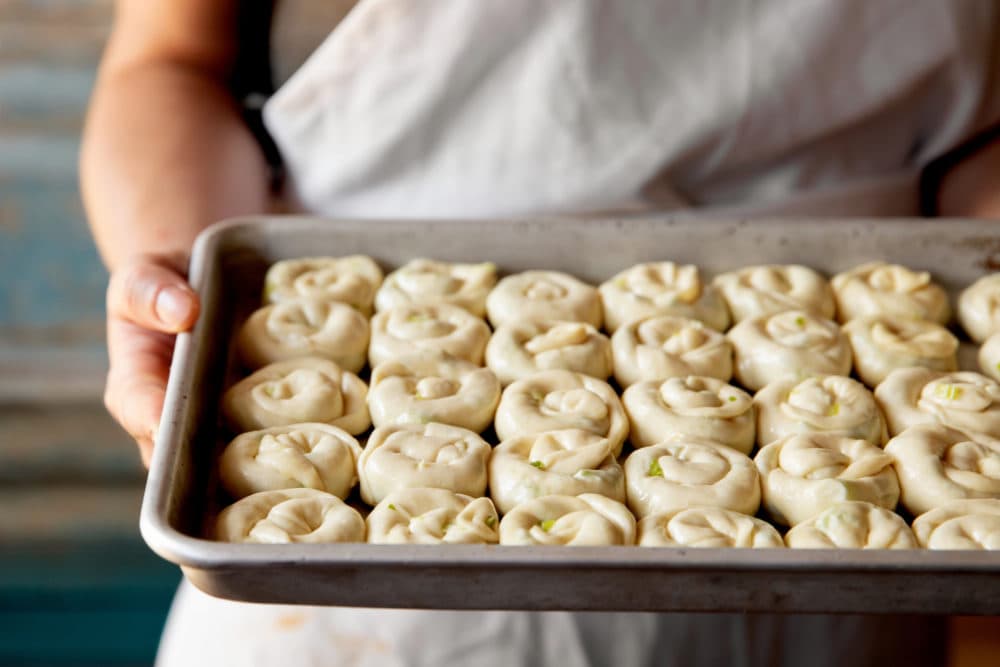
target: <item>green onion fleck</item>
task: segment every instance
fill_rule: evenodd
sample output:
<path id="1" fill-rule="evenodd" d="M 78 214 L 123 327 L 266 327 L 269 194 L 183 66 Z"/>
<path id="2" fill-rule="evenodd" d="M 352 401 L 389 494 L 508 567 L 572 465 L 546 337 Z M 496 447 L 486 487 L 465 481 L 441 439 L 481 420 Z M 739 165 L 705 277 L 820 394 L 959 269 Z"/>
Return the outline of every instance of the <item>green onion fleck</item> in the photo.
<path id="1" fill-rule="evenodd" d="M 729 396 L 728 399 L 729 402 L 735 402 L 737 401 L 737 397 L 735 396 Z"/>
<path id="2" fill-rule="evenodd" d="M 390 503 L 389 505 L 388 503 L 388 508 L 391 510 L 397 510 L 396 506 L 394 504 Z"/>
<path id="3" fill-rule="evenodd" d="M 936 387 L 935 394 L 940 398 L 947 400 L 958 400 L 962 395 L 962 389 L 956 385 L 950 384 L 941 384 Z"/>
<path id="4" fill-rule="evenodd" d="M 496 525 L 497 521 L 496 517 L 492 516 L 488 516 L 484 518 L 484 522 L 489 528 L 493 528 Z"/>
<path id="5" fill-rule="evenodd" d="M 804 327 L 806 323 L 806 319 L 804 317 L 800 316 L 795 318 L 795 323 L 800 327 Z"/>
<path id="6" fill-rule="evenodd" d="M 647 476 L 654 477 L 664 477 L 663 472 L 661 467 L 657 459 L 654 459 L 650 464 L 649 468 L 647 472 Z"/>
<path id="7" fill-rule="evenodd" d="M 548 519 L 540 522 L 540 526 L 543 531 L 549 532 L 555 523 L 555 519 Z"/>
<path id="8" fill-rule="evenodd" d="M 839 403 L 833 403 L 828 410 L 827 416 L 835 416 L 839 415 L 840 408 Z"/>
<path id="9" fill-rule="evenodd" d="M 542 461 L 532 461 L 531 460 L 530 465 L 537 468 L 541 470 L 545 470 L 546 466 L 545 465 Z"/>

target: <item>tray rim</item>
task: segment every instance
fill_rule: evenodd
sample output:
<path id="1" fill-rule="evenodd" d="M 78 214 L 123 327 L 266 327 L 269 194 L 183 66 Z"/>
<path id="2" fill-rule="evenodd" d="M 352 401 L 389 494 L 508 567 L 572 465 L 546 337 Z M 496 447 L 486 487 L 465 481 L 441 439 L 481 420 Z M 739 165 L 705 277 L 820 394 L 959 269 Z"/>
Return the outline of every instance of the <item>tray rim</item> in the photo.
<path id="1" fill-rule="evenodd" d="M 179 431 L 190 409 L 193 345 L 200 326 L 177 336 L 163 412 L 165 418 L 158 429 L 140 514 L 140 533 L 150 548 L 165 559 L 183 567 L 211 571 L 277 564 L 340 567 L 368 566 L 457 568 L 506 567 L 557 568 L 567 566 L 578 567 L 685 570 L 702 572 L 775 571 L 825 574 L 852 571 L 919 574 L 933 572 L 963 574 L 1000 573 L 1000 553 L 985 551 L 909 550 L 757 549 L 658 547 L 513 547 L 494 545 L 377 545 L 362 543 L 319 545 L 259 545 L 223 543 L 188 535 L 171 526 L 167 517 L 170 494 L 178 469 Z M 691 224 L 691 216 L 655 215 L 650 216 L 577 218 L 552 216 L 517 219 L 370 220 L 336 219 L 307 215 L 263 215 L 234 217 L 211 225 L 198 236 L 192 250 L 189 280 L 199 294 L 211 280 L 207 262 L 229 235 L 288 226 L 309 226 L 319 221 L 329 225 L 378 224 L 383 223 L 451 226 L 458 224 L 523 224 L 547 226 L 664 224 Z M 968 224 L 977 229 L 987 221 L 974 219 L 920 218 L 838 218 L 835 224 L 862 228 L 874 224 L 881 226 L 933 227 Z M 789 218 L 725 218 L 698 218 L 698 225 L 787 225 Z M 832 222 L 821 218 L 796 217 L 801 223 Z"/>

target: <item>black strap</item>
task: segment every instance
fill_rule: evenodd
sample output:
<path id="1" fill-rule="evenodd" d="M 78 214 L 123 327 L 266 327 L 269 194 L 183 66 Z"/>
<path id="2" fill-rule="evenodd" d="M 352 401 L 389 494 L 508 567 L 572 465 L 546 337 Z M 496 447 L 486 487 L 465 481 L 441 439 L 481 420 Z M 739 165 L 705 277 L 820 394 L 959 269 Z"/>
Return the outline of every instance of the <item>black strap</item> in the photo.
<path id="1" fill-rule="evenodd" d="M 270 54 L 271 46 L 270 39 L 275 0 L 240 0 L 237 21 L 237 52 L 236 61 L 230 84 L 234 97 L 242 104 L 244 120 L 260 145 L 266 160 L 271 168 L 272 190 L 277 191 L 281 187 L 284 177 L 283 163 L 279 150 L 263 123 L 262 112 L 263 104 L 274 91 Z"/>

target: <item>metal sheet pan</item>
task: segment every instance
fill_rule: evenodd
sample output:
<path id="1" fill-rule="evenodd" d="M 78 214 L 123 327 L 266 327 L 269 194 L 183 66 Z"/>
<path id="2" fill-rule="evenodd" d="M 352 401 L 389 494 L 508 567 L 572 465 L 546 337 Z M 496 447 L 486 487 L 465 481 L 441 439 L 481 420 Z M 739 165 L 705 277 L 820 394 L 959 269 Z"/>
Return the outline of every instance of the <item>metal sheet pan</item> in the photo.
<path id="1" fill-rule="evenodd" d="M 876 258 L 929 270 L 953 293 L 1000 265 L 1000 226 L 981 220 L 740 220 L 714 221 L 674 218 L 611 220 L 427 221 L 333 221 L 300 217 L 259 217 L 231 221 L 212 227 L 197 240 L 191 263 L 191 281 L 203 298 L 203 315 L 193 331 L 178 337 L 164 412 L 141 514 L 141 530 L 148 544 L 165 559 L 179 564 L 194 585 L 215 596 L 248 601 L 408 608 L 917 613 L 1000 614 L 1000 552 L 740 550 L 700 549 L 501 547 L 496 546 L 248 545 L 219 543 L 201 538 L 221 500 L 213 470 L 222 445 L 217 414 L 220 393 L 235 378 L 230 343 L 233 325 L 258 304 L 264 271 L 274 261 L 298 256 L 367 253 L 390 269 L 417 255 L 453 261 L 495 261 L 505 273 L 535 268 L 563 269 L 595 284 L 636 262 L 669 259 L 698 264 L 709 274 L 762 262 L 800 262 L 830 274 Z"/>

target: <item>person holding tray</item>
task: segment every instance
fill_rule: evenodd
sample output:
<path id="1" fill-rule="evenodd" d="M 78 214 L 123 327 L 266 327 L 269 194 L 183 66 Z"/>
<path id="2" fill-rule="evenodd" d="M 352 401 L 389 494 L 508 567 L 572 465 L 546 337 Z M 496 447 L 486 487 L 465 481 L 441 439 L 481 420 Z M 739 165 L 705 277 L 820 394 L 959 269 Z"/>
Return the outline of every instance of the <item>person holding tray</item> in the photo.
<path id="1" fill-rule="evenodd" d="M 929 215 L 1000 217 L 1000 6 L 987 2 L 942 3 L 935 0 L 772 0 L 757 3 L 678 0 L 477 3 L 464 0 L 401 0 L 241 2 L 234 0 L 119 0 L 115 24 L 99 74 L 83 141 L 82 187 L 90 225 L 111 276 L 108 291 L 108 409 L 135 439 L 147 464 L 162 406 L 174 334 L 189 329 L 198 318 L 199 300 L 183 277 L 194 236 L 214 221 L 233 216 L 287 210 L 350 218 L 493 218 L 535 215 L 641 215 L 861 217 Z M 419 664 L 450 665 L 619 664 L 940 664 L 943 625 L 931 618 L 361 610 L 240 604 L 213 599 L 183 585 L 161 643 L 161 665 Z M 278 88 L 263 106 L 263 123 L 242 103 L 268 92 L 271 78 Z"/>

